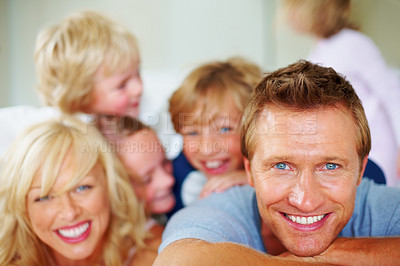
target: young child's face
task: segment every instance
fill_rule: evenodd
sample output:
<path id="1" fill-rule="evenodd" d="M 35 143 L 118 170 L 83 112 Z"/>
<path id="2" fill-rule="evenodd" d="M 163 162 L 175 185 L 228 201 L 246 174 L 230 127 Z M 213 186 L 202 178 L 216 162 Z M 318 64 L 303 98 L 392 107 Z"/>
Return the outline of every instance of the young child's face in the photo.
<path id="1" fill-rule="evenodd" d="M 198 170 L 202 172 L 209 178 L 213 176 L 227 173 L 231 171 L 243 168 L 243 160 L 240 148 L 240 134 L 238 129 L 240 121 L 242 115 L 235 105 L 232 97 L 227 97 L 224 105 L 215 112 L 217 115 L 213 116 L 212 119 L 207 119 L 207 117 L 201 118 L 204 123 L 190 122 L 191 116 L 188 116 L 180 131 L 183 136 L 183 152 L 191 164 Z M 192 116 L 195 120 L 198 117 L 195 111 Z"/>
<path id="2" fill-rule="evenodd" d="M 88 113 L 97 114 L 122 115 L 127 115 L 137 117 L 139 113 L 139 108 L 140 100 L 143 88 L 141 78 L 137 64 L 136 64 L 122 73 L 115 73 L 111 75 L 105 76 L 103 66 L 99 69 L 96 75 L 96 80 L 93 89 L 93 100 L 92 102 L 85 111 Z"/>
<path id="3" fill-rule="evenodd" d="M 142 130 L 125 138 L 119 145 L 119 155 L 126 168 L 131 175 L 131 180 L 136 193 L 140 199 L 145 201 L 146 210 L 153 214 L 161 214 L 170 211 L 175 205 L 175 198 L 172 192 L 172 188 L 175 182 L 172 172 L 172 163 L 166 159 L 164 150 L 156 134 L 150 130 Z M 135 177 L 141 178 L 139 180 L 132 178 Z"/>

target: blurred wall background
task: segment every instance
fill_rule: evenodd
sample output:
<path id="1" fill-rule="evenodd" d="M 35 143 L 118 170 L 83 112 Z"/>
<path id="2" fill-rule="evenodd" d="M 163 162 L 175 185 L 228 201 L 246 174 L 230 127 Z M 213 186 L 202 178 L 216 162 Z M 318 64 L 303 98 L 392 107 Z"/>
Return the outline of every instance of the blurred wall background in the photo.
<path id="1" fill-rule="evenodd" d="M 312 40 L 305 36 L 300 36 L 291 31 L 277 16 L 281 0 L 70 0 L 0 0 L 0 107 L 15 105 L 28 105 L 41 106 L 35 91 L 36 83 L 33 56 L 36 35 L 44 27 L 60 22 L 62 18 L 72 12 L 83 9 L 91 9 L 102 12 L 130 29 L 137 37 L 142 58 L 142 71 L 188 71 L 200 64 L 211 60 L 224 59 L 231 56 L 243 56 L 257 63 L 266 70 L 284 66 L 307 56 Z M 400 0 L 354 0 L 353 11 L 354 20 L 361 25 L 361 30 L 372 38 L 381 50 L 389 65 L 395 68 L 400 68 Z"/>

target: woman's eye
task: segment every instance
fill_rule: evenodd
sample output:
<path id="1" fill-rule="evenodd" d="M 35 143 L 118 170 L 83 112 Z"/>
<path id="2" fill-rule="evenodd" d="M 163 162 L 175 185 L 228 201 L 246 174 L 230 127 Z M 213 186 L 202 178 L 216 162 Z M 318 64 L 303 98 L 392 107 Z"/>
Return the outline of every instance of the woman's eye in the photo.
<path id="1" fill-rule="evenodd" d="M 326 169 L 329 170 L 334 170 L 339 166 L 333 163 L 327 163 L 325 166 Z"/>
<path id="2" fill-rule="evenodd" d="M 52 197 L 48 195 L 41 197 L 35 199 L 34 202 L 42 202 L 50 200 Z"/>
<path id="3" fill-rule="evenodd" d="M 81 185 L 80 187 L 79 185 L 76 189 L 76 191 L 80 192 L 81 191 L 87 190 L 91 188 L 91 186 L 87 185 Z"/>
<path id="4" fill-rule="evenodd" d="M 290 170 L 289 166 L 287 164 L 283 163 L 277 163 L 275 166 L 276 169 L 283 170 Z"/>

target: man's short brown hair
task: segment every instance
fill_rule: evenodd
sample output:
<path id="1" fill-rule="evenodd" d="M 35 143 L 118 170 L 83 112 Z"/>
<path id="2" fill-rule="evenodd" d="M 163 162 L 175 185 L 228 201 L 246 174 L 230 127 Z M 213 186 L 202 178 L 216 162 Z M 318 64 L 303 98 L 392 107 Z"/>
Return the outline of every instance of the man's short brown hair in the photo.
<path id="1" fill-rule="evenodd" d="M 337 73 L 334 69 L 321 66 L 302 60 L 266 75 L 261 82 L 257 85 L 245 110 L 241 126 L 241 149 L 244 156 L 251 160 L 255 150 L 256 125 L 263 110 L 274 107 L 285 108 L 294 111 L 306 111 L 329 107 L 342 107 L 347 110 L 353 119 L 356 127 L 356 148 L 361 162 L 364 157 L 369 154 L 371 147 L 371 137 L 367 119 L 361 102 L 352 86 L 344 77 Z"/>

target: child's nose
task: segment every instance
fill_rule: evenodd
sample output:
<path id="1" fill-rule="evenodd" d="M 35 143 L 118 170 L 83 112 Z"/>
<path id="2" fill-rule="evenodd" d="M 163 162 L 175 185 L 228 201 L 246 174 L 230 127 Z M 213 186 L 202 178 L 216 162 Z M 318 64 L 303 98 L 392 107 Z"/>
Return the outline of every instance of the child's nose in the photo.
<path id="1" fill-rule="evenodd" d="M 215 138 L 211 135 L 213 134 L 203 134 L 201 139 L 200 152 L 206 155 L 210 155 L 218 152 L 218 145 L 219 143 L 215 141 Z"/>
<path id="2" fill-rule="evenodd" d="M 137 77 L 135 78 L 129 82 L 129 94 L 131 98 L 136 98 L 140 96 L 141 96 L 143 89 L 143 85 L 142 81 L 140 77 Z"/>

